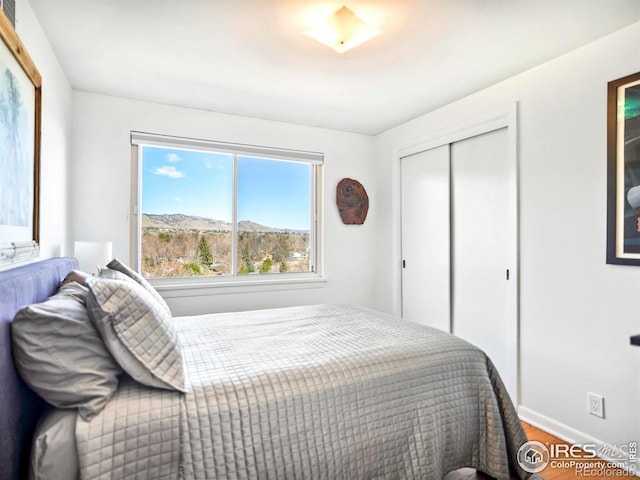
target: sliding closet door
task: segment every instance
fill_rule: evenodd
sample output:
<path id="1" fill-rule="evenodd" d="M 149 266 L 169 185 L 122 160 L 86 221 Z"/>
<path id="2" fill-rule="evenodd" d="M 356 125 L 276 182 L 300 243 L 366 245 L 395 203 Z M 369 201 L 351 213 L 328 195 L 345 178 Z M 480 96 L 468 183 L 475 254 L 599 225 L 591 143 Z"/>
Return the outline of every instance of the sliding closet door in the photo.
<path id="1" fill-rule="evenodd" d="M 517 376 L 517 312 L 514 303 L 517 293 L 515 270 L 517 239 L 515 204 L 515 166 L 508 153 L 508 128 L 502 128 L 451 144 L 451 206 L 452 236 L 451 251 L 452 273 L 452 330 L 454 334 L 483 349 L 493 361 L 512 397 L 516 400 Z"/>
<path id="2" fill-rule="evenodd" d="M 450 173 L 449 146 L 445 145 L 440 147 L 401 158 L 402 206 L 402 255 L 403 259 L 402 280 L 402 317 L 415 322 L 450 332 L 450 268 L 449 261 L 450 239 L 449 205 L 450 197 Z"/>

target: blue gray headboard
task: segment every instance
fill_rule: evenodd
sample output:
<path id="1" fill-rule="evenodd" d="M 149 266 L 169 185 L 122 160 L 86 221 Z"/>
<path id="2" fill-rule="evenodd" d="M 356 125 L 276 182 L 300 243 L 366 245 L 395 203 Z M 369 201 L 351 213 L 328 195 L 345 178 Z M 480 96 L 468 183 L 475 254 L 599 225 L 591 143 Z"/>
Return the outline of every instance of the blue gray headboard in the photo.
<path id="1" fill-rule="evenodd" d="M 62 279 L 72 270 L 78 268 L 77 259 L 69 257 L 58 257 L 26 265 L 0 272 L 0 480 L 19 480 L 26 479 L 27 475 L 31 440 L 35 425 L 45 405 L 43 401 L 25 385 L 19 377 L 14 367 L 11 349 L 10 324 L 16 312 L 24 306 L 46 300 L 56 289 Z"/>

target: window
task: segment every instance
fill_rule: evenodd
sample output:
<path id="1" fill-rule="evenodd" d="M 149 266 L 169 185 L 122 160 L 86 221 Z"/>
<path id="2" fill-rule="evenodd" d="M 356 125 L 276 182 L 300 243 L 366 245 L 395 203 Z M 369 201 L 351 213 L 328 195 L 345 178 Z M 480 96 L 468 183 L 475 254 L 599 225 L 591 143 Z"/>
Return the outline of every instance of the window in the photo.
<path id="1" fill-rule="evenodd" d="M 292 277 L 318 277 L 319 247 L 318 201 L 323 158 L 321 154 L 156 135 L 132 131 L 131 138 L 135 166 L 133 205 L 133 258 L 143 276 L 149 278 L 201 277 L 207 282 L 280 279 Z"/>

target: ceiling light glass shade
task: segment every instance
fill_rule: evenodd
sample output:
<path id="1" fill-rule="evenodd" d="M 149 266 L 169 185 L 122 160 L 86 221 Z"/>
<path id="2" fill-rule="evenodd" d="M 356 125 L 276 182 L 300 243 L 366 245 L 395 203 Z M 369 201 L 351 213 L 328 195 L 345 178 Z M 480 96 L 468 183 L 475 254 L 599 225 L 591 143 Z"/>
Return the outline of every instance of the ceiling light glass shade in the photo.
<path id="1" fill-rule="evenodd" d="M 354 47 L 363 43 L 382 33 L 382 31 L 367 24 L 359 18 L 347 7 L 343 6 L 323 22 L 314 28 L 303 33 L 312 38 L 342 54 Z"/>

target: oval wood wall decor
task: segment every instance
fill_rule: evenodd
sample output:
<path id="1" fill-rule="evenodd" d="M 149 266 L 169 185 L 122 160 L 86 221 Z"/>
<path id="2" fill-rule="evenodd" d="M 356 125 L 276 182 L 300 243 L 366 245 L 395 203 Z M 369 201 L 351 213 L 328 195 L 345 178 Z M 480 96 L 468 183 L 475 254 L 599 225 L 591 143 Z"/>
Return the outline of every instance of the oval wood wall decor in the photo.
<path id="1" fill-rule="evenodd" d="M 340 214 L 343 223 L 360 225 L 364 223 L 368 212 L 369 204 L 369 199 L 365 189 L 361 183 L 355 180 L 348 178 L 344 178 L 338 183 L 336 195 L 337 204 Z"/>

